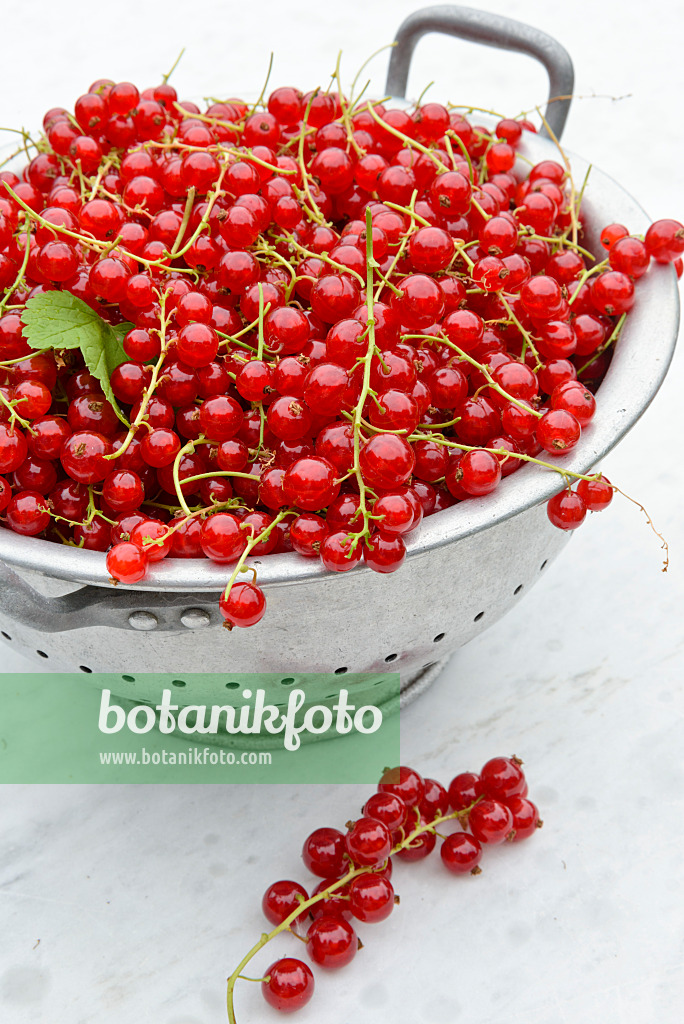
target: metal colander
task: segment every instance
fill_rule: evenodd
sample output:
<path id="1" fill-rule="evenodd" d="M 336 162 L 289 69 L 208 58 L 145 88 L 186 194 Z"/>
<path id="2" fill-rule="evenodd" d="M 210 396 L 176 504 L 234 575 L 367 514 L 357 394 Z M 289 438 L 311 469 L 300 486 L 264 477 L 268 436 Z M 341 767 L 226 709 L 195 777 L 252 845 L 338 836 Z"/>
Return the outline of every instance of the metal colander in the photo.
<path id="1" fill-rule="evenodd" d="M 180 703 L 210 701 L 217 693 L 198 673 L 269 672 L 294 681 L 299 673 L 401 672 L 403 704 L 424 689 L 452 653 L 502 616 L 525 594 L 567 542 L 570 535 L 549 525 L 544 502 L 560 488 L 557 474 L 529 465 L 505 480 L 493 495 L 459 504 L 428 518 L 408 543 L 408 560 L 398 573 L 380 576 L 362 565 L 344 574 L 329 573 L 319 564 L 292 553 L 251 560 L 267 598 L 267 614 L 255 628 L 224 630 L 217 602 L 230 572 L 206 560 L 168 559 L 153 566 L 144 580 L 132 587 L 110 585 L 104 555 L 0 530 L 0 635 L 15 648 L 54 669 L 120 673 L 119 695 L 155 701 L 159 690 L 136 678 L 139 672 L 172 672 L 181 676 Z M 677 282 L 671 267 L 653 266 L 639 285 L 637 303 L 630 314 L 600 392 L 598 414 L 570 455 L 556 461 L 569 469 L 584 473 L 596 466 L 641 416 L 661 385 L 673 353 L 679 318 Z M 403 96 L 413 47 L 424 32 L 441 31 L 536 56 L 548 68 L 552 96 L 572 93 L 573 68 L 566 51 L 546 35 L 510 20 L 460 8 L 438 7 L 416 13 L 400 27 L 390 66 L 387 92 Z M 586 247 L 600 252 L 598 230 L 609 222 L 625 223 L 633 233 L 644 233 L 649 222 L 642 208 L 613 180 L 593 167 L 583 203 Z M 527 134 L 520 154 L 534 162 L 558 156 L 554 144 L 542 135 Z M 550 104 L 546 117 L 559 137 L 570 102 Z M 574 175 L 582 181 L 589 165 L 573 156 Z"/>

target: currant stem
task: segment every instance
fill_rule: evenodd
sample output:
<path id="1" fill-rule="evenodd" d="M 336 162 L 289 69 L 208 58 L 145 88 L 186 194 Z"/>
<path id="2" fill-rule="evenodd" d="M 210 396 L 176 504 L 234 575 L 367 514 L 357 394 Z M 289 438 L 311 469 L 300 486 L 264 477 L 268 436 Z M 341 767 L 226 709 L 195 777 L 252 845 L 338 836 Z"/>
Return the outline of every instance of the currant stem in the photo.
<path id="1" fill-rule="evenodd" d="M 450 169 L 427 147 L 403 133 L 382 119 L 376 112 L 370 101 L 366 103 L 366 108 L 377 123 L 385 130 L 397 138 L 401 139 L 405 146 L 416 149 L 428 157 L 435 165 L 439 171 L 445 172 Z"/>
<path id="2" fill-rule="evenodd" d="M 359 458 L 360 454 L 362 415 L 365 402 L 370 390 L 370 380 L 371 364 L 375 349 L 374 292 L 373 271 L 377 265 L 373 256 L 372 239 L 372 223 L 371 210 L 366 208 L 366 259 L 367 279 L 366 283 L 367 303 L 367 346 L 365 355 L 362 360 L 364 369 L 361 391 L 353 413 L 353 470 L 358 484 L 360 501 L 359 512 L 363 519 L 363 530 L 352 537 L 350 546 L 349 557 L 355 549 L 358 540 L 368 532 L 368 511 L 366 501 L 366 487 L 360 468 Z"/>
<path id="3" fill-rule="evenodd" d="M 305 209 L 311 219 L 315 220 L 320 225 L 325 224 L 325 219 L 321 211 L 315 201 L 311 192 L 304 157 L 304 144 L 306 131 L 308 127 L 308 120 L 313 101 L 318 94 L 319 90 L 317 88 L 312 94 L 308 102 L 302 121 L 302 125 L 298 143 L 297 154 L 297 161 L 299 166 L 304 188 L 304 192 L 310 204 L 311 209 Z"/>
<path id="4" fill-rule="evenodd" d="M 10 289 L 9 288 L 0 303 L 0 314 L 3 312 L 8 303 L 10 297 L 13 293 L 20 285 L 24 278 L 30 255 L 30 247 L 29 243 L 30 235 L 30 222 L 27 217 L 26 221 L 25 246 L 25 250 L 22 262 L 14 282 Z M 6 362 L 2 365 L 8 365 Z"/>
<path id="5" fill-rule="evenodd" d="M 257 534 L 255 534 L 252 526 L 252 536 L 247 540 L 245 548 L 240 556 L 224 590 L 223 597 L 227 598 L 234 583 L 240 572 L 244 571 L 245 562 L 251 551 L 256 545 L 263 541 L 267 540 L 270 534 L 275 527 L 289 515 L 295 514 L 293 511 L 288 509 L 278 513 L 271 522 L 261 531 Z M 256 570 L 251 567 L 254 574 L 254 579 L 256 579 Z"/>
<path id="6" fill-rule="evenodd" d="M 142 396 L 138 413 L 130 426 L 127 434 L 120 448 L 104 458 L 111 461 L 124 454 L 127 450 L 135 436 L 139 427 L 145 420 L 145 416 L 148 404 L 156 388 L 161 370 L 164 364 L 168 347 L 168 340 L 166 336 L 166 330 L 171 314 L 167 317 L 166 312 L 166 290 L 160 296 L 160 327 L 159 331 L 161 343 L 161 352 L 153 368 L 149 384 L 145 389 Z"/>
<path id="7" fill-rule="evenodd" d="M 543 365 L 538 352 L 529 333 L 525 329 L 520 321 L 513 311 L 509 303 L 504 296 L 501 296 L 501 301 L 511 320 L 522 334 L 524 341 L 522 352 L 523 359 L 528 346 L 535 357 L 537 364 L 537 369 Z"/>

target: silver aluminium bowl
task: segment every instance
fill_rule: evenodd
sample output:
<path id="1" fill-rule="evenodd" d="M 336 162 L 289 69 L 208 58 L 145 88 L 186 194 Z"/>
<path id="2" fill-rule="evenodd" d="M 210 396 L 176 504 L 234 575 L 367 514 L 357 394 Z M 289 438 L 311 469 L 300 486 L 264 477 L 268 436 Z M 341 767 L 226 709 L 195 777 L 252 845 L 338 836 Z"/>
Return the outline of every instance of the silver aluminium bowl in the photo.
<path id="1" fill-rule="evenodd" d="M 493 495 L 460 503 L 426 519 L 409 541 L 405 566 L 390 576 L 376 574 L 362 565 L 344 574 L 328 573 L 321 564 L 291 553 L 251 560 L 267 598 L 267 614 L 255 628 L 225 630 L 217 603 L 230 570 L 206 560 L 167 559 L 151 568 L 144 580 L 132 587 L 110 585 L 104 555 L 0 530 L 0 629 L 3 640 L 48 668 L 92 672 L 114 672 L 129 676 L 149 672 L 194 673 L 267 672 L 295 678 L 298 673 L 401 672 L 404 701 L 421 691 L 451 654 L 496 621 L 521 599 L 567 542 L 570 535 L 550 525 L 544 502 L 562 486 L 558 474 L 529 464 L 504 481 Z M 679 320 L 678 290 L 673 268 L 654 265 L 638 284 L 636 304 L 629 315 L 599 394 L 597 415 L 571 454 L 556 460 L 558 465 L 583 474 L 596 466 L 636 422 L 653 399 L 664 378 L 674 350 Z M 625 223 L 632 233 L 644 233 L 650 221 L 636 201 L 609 177 L 593 167 L 583 201 L 584 245 L 598 254 L 600 228 L 610 222 Z M 528 133 L 520 155 L 530 160 L 557 159 L 557 147 L 548 139 Z M 182 693 L 188 704 L 211 696 L 199 675 Z M 123 680 L 119 693 L 153 700 L 158 694 L 139 681 L 133 689 Z M 573 175 L 581 183 L 588 168 L 586 160 L 572 156 Z"/>

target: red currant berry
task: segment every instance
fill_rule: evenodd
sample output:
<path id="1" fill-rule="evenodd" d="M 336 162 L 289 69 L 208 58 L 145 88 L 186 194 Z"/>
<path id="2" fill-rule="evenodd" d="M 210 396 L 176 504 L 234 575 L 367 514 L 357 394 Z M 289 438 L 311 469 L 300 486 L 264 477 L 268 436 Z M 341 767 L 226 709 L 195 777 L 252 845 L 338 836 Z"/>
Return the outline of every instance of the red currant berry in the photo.
<path id="1" fill-rule="evenodd" d="M 563 454 L 575 447 L 580 438 L 581 432 L 580 424 L 574 415 L 562 408 L 557 408 L 546 412 L 537 423 L 537 440 L 547 452 L 557 455 Z"/>
<path id="2" fill-rule="evenodd" d="M 71 435 L 64 443 L 61 450 L 61 462 L 65 471 L 72 479 L 84 484 L 91 484 L 96 483 L 104 479 L 111 469 L 111 464 L 106 457 L 113 450 L 110 441 L 100 433 L 85 430 L 81 430 Z M 0 432 L 4 425 L 0 424 Z"/>
<path id="3" fill-rule="evenodd" d="M 442 845 L 440 851 L 443 864 L 451 872 L 457 874 L 474 873 L 482 858 L 482 848 L 480 842 L 473 836 L 466 832 L 456 832 L 447 836 Z"/>
<path id="4" fill-rule="evenodd" d="M 415 462 L 415 457 L 410 445 L 403 437 L 391 434 L 378 434 L 371 438 L 361 450 L 359 461 L 360 468 L 365 481 L 370 487 L 381 490 L 391 490 L 406 482 L 411 475 Z"/>
<path id="5" fill-rule="evenodd" d="M 577 486 L 576 493 L 584 502 L 587 509 L 591 511 L 601 511 L 607 507 L 612 501 L 614 490 L 610 482 L 605 476 L 598 480 L 589 480 L 581 479 Z"/>
<path id="6" fill-rule="evenodd" d="M 292 521 L 290 529 L 290 537 L 294 550 L 306 557 L 319 557 L 321 544 L 328 532 L 328 526 L 325 520 L 311 513 L 304 513 Z"/>
<path id="7" fill-rule="evenodd" d="M 477 800 L 483 793 L 483 789 L 480 776 L 475 773 L 466 772 L 458 775 L 451 781 L 448 792 L 449 804 L 452 810 L 459 811 L 465 810 Z"/>
<path id="8" fill-rule="evenodd" d="M 396 794 L 388 792 L 377 792 L 368 799 L 363 809 L 365 816 L 376 819 L 381 822 L 392 832 L 397 830 L 405 824 L 408 813 L 408 808 L 404 800 Z"/>
<path id="9" fill-rule="evenodd" d="M 408 255 L 414 270 L 420 273 L 434 274 L 447 268 L 454 255 L 454 244 L 450 235 L 440 227 L 421 227 L 409 238 Z"/>
<path id="10" fill-rule="evenodd" d="M 267 416 L 268 429 L 279 439 L 288 441 L 296 440 L 305 436 L 310 433 L 312 422 L 312 415 L 306 404 L 300 399 L 291 395 L 284 395 L 277 399 L 269 405 Z"/>
<path id="11" fill-rule="evenodd" d="M 374 873 L 368 873 L 354 878 L 349 886 L 349 903 L 353 914 L 357 919 L 366 923 L 374 923 L 384 920 L 391 914 L 395 903 L 393 886 L 389 880 L 382 875 Z"/>
<path id="12" fill-rule="evenodd" d="M 396 571 L 404 563 L 406 556 L 406 548 L 402 537 L 396 534 L 392 535 L 378 532 L 364 541 L 363 548 L 364 561 L 373 571 L 386 574 Z"/>
<path id="13" fill-rule="evenodd" d="M 230 513 L 218 512 L 204 521 L 202 527 L 201 540 L 202 548 L 206 556 L 214 561 L 221 563 L 228 563 L 236 561 L 244 548 L 246 541 L 244 532 L 240 530 L 240 524 L 238 519 Z"/>
<path id="14" fill-rule="evenodd" d="M 502 842 L 511 834 L 513 822 L 512 814 L 508 807 L 496 800 L 490 799 L 484 799 L 475 805 L 469 813 L 468 818 L 468 824 L 472 833 L 480 843 L 494 845 Z"/>
<path id="15" fill-rule="evenodd" d="M 352 914 L 347 897 L 348 891 L 348 883 L 337 888 L 327 896 L 313 904 L 310 911 L 311 915 L 314 919 L 323 916 L 334 916 L 351 920 Z M 312 895 L 315 896 L 326 891 L 335 883 L 336 879 L 323 879 L 313 891 Z"/>
<path id="16" fill-rule="evenodd" d="M 320 456 L 313 456 L 296 460 L 286 469 L 283 479 L 283 492 L 288 504 L 295 505 L 307 511 L 317 511 L 328 506 L 338 495 L 340 486 L 337 480 L 335 467 Z"/>
<path id="17" fill-rule="evenodd" d="M 351 860 L 358 865 L 373 866 L 387 860 L 392 848 L 391 834 L 387 826 L 378 820 L 373 818 L 361 817 L 352 827 L 345 837 L 346 850 Z"/>
<path id="18" fill-rule="evenodd" d="M 147 518 L 142 522 L 135 526 L 131 533 L 131 541 L 139 547 L 145 554 L 149 562 L 159 561 L 167 556 L 171 548 L 171 537 L 167 525 L 156 519 Z"/>
<path id="19" fill-rule="evenodd" d="M 586 426 L 592 419 L 596 409 L 596 401 L 592 393 L 578 381 L 570 381 L 557 386 L 551 394 L 550 402 L 552 409 L 561 409 L 574 415 L 581 427 Z"/>
<path id="20" fill-rule="evenodd" d="M 397 852 L 396 856 L 405 861 L 412 862 L 424 859 L 431 853 L 436 844 L 436 836 L 434 832 L 426 830 L 422 832 L 417 836 L 405 847 Z M 426 824 L 425 820 L 421 818 L 420 825 Z"/>
<path id="21" fill-rule="evenodd" d="M 260 621 L 265 612 L 266 603 L 263 591 L 255 583 L 234 582 L 227 596 L 223 594 L 219 602 L 219 608 L 228 628 L 236 627 L 249 627 Z"/>
<path id="22" fill-rule="evenodd" d="M 586 516 L 587 507 L 581 495 L 569 489 L 565 489 L 549 499 L 547 506 L 547 515 L 552 524 L 560 529 L 569 530 L 576 529 L 583 523 Z"/>
<path id="23" fill-rule="evenodd" d="M 536 806 L 522 795 L 516 795 L 505 802 L 513 817 L 513 841 L 520 841 L 533 835 L 540 826 L 539 812 Z"/>
<path id="24" fill-rule="evenodd" d="M 264 980 L 261 984 L 262 993 L 267 1003 L 279 1011 L 287 1013 L 296 1011 L 307 1004 L 313 996 L 314 988 L 314 977 L 309 966 L 296 958 L 283 958 L 271 964 L 264 976 L 269 980 Z"/>
<path id="25" fill-rule="evenodd" d="M 35 536 L 43 531 L 50 522 L 50 515 L 46 498 L 36 490 L 22 490 L 14 495 L 8 503 L 5 513 L 7 523 L 14 532 L 27 536 Z"/>
<path id="26" fill-rule="evenodd" d="M 262 901 L 262 908 L 265 916 L 272 924 L 277 925 L 281 923 L 294 911 L 299 907 L 302 901 L 308 900 L 308 895 L 304 887 L 295 881 L 281 880 L 271 884 L 264 894 Z"/>
<path id="27" fill-rule="evenodd" d="M 628 236 L 615 241 L 611 247 L 610 254 L 610 264 L 612 269 L 627 275 L 635 280 L 643 276 L 647 271 L 650 261 L 650 255 L 644 242 Z"/>
<path id="28" fill-rule="evenodd" d="M 409 767 L 401 766 L 387 770 L 378 784 L 378 792 L 392 794 L 401 798 L 409 808 L 419 805 L 424 796 L 425 784 L 419 773 Z"/>
<path id="29" fill-rule="evenodd" d="M 560 286 L 556 280 L 550 277 L 542 276 L 537 276 L 532 278 L 523 285 L 520 294 L 522 304 L 526 312 L 535 319 L 545 321 L 554 319 L 562 310 L 563 297 Z"/>
<path id="30" fill-rule="evenodd" d="M 139 581 L 144 577 L 147 570 L 148 559 L 142 550 L 135 544 L 131 542 L 122 542 L 114 545 L 107 554 L 106 561 L 107 570 L 113 579 L 124 584 L 132 584 Z"/>
<path id="31" fill-rule="evenodd" d="M 480 496 L 488 494 L 497 487 L 501 479 L 501 468 L 498 458 L 489 452 L 476 449 L 466 452 L 460 460 L 456 471 L 455 478 L 461 488 L 469 495 Z"/>
<path id="32" fill-rule="evenodd" d="M 343 572 L 351 570 L 360 562 L 363 553 L 362 544 L 358 543 L 352 549 L 352 541 L 349 535 L 349 531 L 335 531 L 324 538 L 320 546 L 320 557 L 326 569 L 337 572 Z"/>
<path id="33" fill-rule="evenodd" d="M 345 870 L 345 835 L 335 828 L 323 827 L 316 830 L 307 837 L 302 850 L 302 857 L 307 868 L 314 874 L 323 878 L 339 878 Z"/>
<path id="34" fill-rule="evenodd" d="M 144 499 L 145 493 L 141 479 L 137 474 L 129 470 L 116 470 L 108 474 L 103 483 L 102 496 L 106 503 L 117 512 L 130 512 L 138 508 Z"/>
<path id="35" fill-rule="evenodd" d="M 634 285 L 630 277 L 618 271 L 607 271 L 594 278 L 591 288 L 591 299 L 597 311 L 601 314 L 607 316 L 619 316 L 631 309 L 635 300 Z"/>
<path id="36" fill-rule="evenodd" d="M 419 806 L 420 815 L 427 820 L 433 820 L 446 814 L 449 807 L 449 800 L 447 792 L 443 786 L 436 780 L 428 778 L 424 780 L 425 786 L 425 790 L 423 798 Z"/>
<path id="37" fill-rule="evenodd" d="M 511 797 L 521 794 L 525 785 L 525 778 L 518 760 L 514 758 L 497 757 L 487 762 L 483 767 L 480 773 L 480 779 L 483 793 L 488 798 L 501 801 L 506 801 Z"/>
<path id="38" fill-rule="evenodd" d="M 169 428 L 162 427 L 153 430 L 144 436 L 140 443 L 141 454 L 146 464 L 155 468 L 161 468 L 172 464 L 181 449 L 181 442 L 177 434 Z"/>
<path id="39" fill-rule="evenodd" d="M 664 219 L 654 222 L 648 229 L 644 240 L 647 252 L 658 262 L 664 263 L 671 262 L 684 253 L 684 225 L 673 219 Z"/>
<path id="40" fill-rule="evenodd" d="M 244 417 L 242 409 L 236 400 L 226 395 L 216 395 L 205 400 L 199 410 L 199 423 L 203 434 L 211 440 L 221 442 L 230 440 L 237 435 L 243 422 Z"/>
<path id="41" fill-rule="evenodd" d="M 189 367 L 205 367 L 213 361 L 218 351 L 219 339 L 213 328 L 204 323 L 190 323 L 180 330 L 176 343 L 178 356 Z"/>
<path id="42" fill-rule="evenodd" d="M 28 451 L 26 437 L 18 427 L 9 427 L 6 423 L 0 422 L 0 473 L 10 473 L 17 469 L 25 459 Z"/>
<path id="43" fill-rule="evenodd" d="M 615 243 L 620 239 L 628 235 L 629 231 L 625 226 L 617 223 L 611 223 L 602 229 L 600 237 L 601 245 L 607 250 L 611 250 Z"/>
<path id="44" fill-rule="evenodd" d="M 312 960 L 322 966 L 329 968 L 339 968 L 351 962 L 358 948 L 358 938 L 352 926 L 343 918 L 330 915 L 323 915 L 315 920 L 307 932 L 307 949 Z"/>

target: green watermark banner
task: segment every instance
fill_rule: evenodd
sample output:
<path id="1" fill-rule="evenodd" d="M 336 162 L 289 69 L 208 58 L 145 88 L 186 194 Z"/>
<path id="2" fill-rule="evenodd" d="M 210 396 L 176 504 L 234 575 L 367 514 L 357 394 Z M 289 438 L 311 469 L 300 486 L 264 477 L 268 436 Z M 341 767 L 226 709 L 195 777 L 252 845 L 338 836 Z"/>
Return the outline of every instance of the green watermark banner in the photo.
<path id="1" fill-rule="evenodd" d="M 56 673 L 0 674 L 0 783 L 140 783 L 145 784 L 376 783 L 385 769 L 399 764 L 399 673 L 300 674 L 289 676 L 270 674 L 141 674 L 137 675 Z"/>

